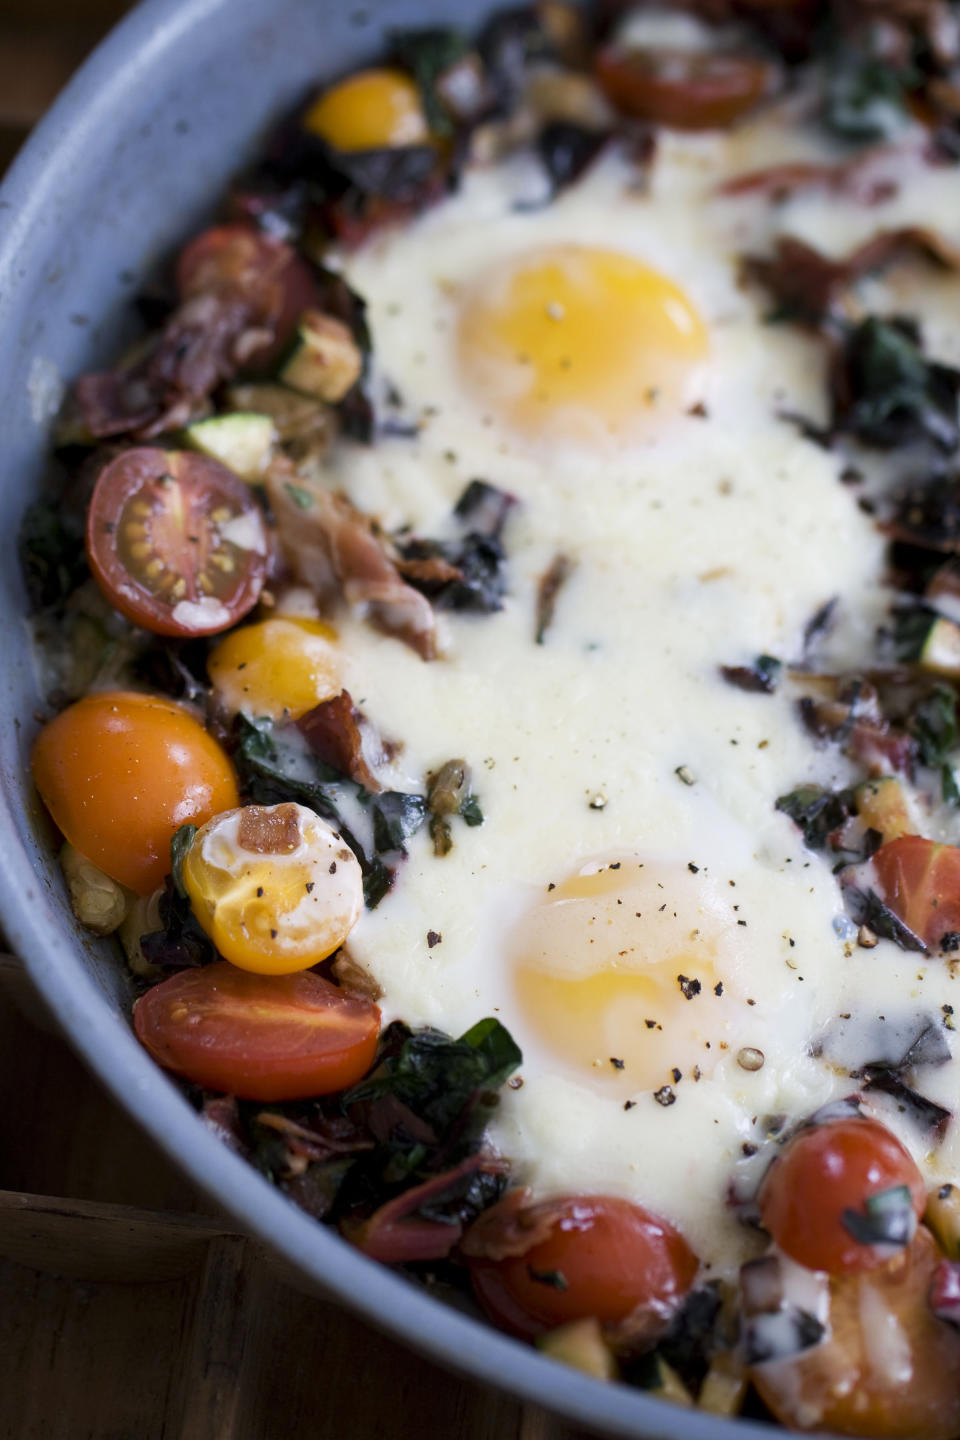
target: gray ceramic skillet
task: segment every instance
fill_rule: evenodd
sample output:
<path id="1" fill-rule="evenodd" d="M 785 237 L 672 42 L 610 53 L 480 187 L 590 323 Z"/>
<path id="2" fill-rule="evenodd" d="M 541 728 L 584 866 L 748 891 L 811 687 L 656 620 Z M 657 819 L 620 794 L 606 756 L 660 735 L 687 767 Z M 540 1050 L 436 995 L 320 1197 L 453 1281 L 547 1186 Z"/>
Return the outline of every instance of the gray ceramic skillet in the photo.
<path id="1" fill-rule="evenodd" d="M 363 0 L 362 11 L 337 0 L 147 0 L 112 34 L 83 68 L 30 140 L 0 191 L 0 656 L 0 915 L 10 943 L 72 1044 L 122 1105 L 215 1201 L 298 1270 L 304 1281 L 437 1361 L 611 1435 L 722 1440 L 762 1433 L 763 1427 L 674 1409 L 633 1390 L 580 1376 L 432 1298 L 401 1277 L 369 1261 L 302 1213 L 216 1140 L 134 1040 L 125 1017 L 122 971 L 113 952 L 80 933 L 72 918 L 26 768 L 37 696 L 25 624 L 26 604 L 15 553 L 19 517 L 41 482 L 49 422 L 64 379 L 112 355 L 132 325 L 130 300 L 144 270 L 212 211 L 228 176 L 255 145 L 267 121 L 315 80 L 356 66 L 377 54 L 379 32 L 388 27 L 444 21 L 476 25 L 490 0 Z"/>

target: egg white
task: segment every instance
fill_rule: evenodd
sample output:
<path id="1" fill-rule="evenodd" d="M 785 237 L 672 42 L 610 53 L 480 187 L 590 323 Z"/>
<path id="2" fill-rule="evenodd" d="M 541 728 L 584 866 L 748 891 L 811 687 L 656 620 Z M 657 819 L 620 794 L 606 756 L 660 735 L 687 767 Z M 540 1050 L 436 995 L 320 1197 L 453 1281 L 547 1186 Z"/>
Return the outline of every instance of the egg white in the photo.
<path id="1" fill-rule="evenodd" d="M 884 942 L 872 952 L 855 948 L 829 865 L 809 852 L 773 801 L 803 781 L 846 784 L 849 765 L 834 749 L 817 750 L 798 722 L 788 690 L 757 697 L 723 683 L 717 667 L 767 653 L 798 659 L 805 623 L 828 598 L 840 598 L 840 650 L 865 654 L 888 597 L 880 585 L 883 541 L 838 476 L 844 460 L 806 440 L 778 411 L 826 416 L 823 351 L 795 329 L 764 324 L 767 299 L 739 283 L 738 255 L 766 251 L 778 233 L 793 233 L 839 255 L 879 228 L 910 221 L 960 236 L 960 174 L 905 164 L 899 193 L 879 207 L 810 192 L 782 205 L 716 195 L 723 177 L 790 158 L 837 158 L 818 137 L 776 113 L 724 136 L 665 136 L 647 189 L 621 154 L 607 154 L 580 183 L 545 210 L 516 210 L 510 170 L 475 171 L 448 202 L 341 261 L 350 283 L 368 299 L 378 373 L 399 392 L 402 415 L 420 425 L 415 439 L 383 436 L 371 450 L 340 447 L 332 479 L 388 529 L 407 524 L 422 535 L 441 535 L 466 481 L 480 475 L 521 500 L 505 531 L 510 591 L 499 614 L 445 617 L 445 655 L 432 665 L 354 618 L 341 623 L 344 682 L 363 709 L 404 746 L 400 765 L 414 777 L 457 755 L 469 760 L 486 823 L 475 830 L 456 823 L 453 853 L 437 860 L 425 835 L 416 837 L 393 892 L 355 928 L 349 950 L 382 985 L 384 1015 L 459 1033 L 485 1014 L 498 1014 L 524 1049 L 523 1088 L 506 1091 L 491 1137 L 536 1192 L 609 1191 L 647 1203 L 680 1224 L 707 1263 L 723 1271 L 740 1262 L 752 1243 L 727 1204 L 728 1187 L 772 1115 L 801 1116 L 855 1087 L 830 1061 L 810 1054 L 811 1039 L 838 1012 L 939 1011 L 956 989 L 949 966 L 908 956 Z M 567 1069 L 523 1022 L 506 960 L 510 931 L 547 890 L 592 857 L 628 853 L 663 866 L 695 864 L 705 880 L 722 882 L 739 906 L 738 1003 L 728 1010 L 722 1060 L 697 1084 L 685 1073 L 668 1108 L 641 1090 L 630 1108 L 597 1077 Z M 458 301 L 478 273 L 531 247 L 556 242 L 594 244 L 634 255 L 681 285 L 709 327 L 712 351 L 701 389 L 706 415 L 668 414 L 645 441 L 614 454 L 540 449 L 506 432 L 463 382 L 454 354 Z M 537 581 L 558 552 L 574 561 L 544 645 L 534 644 Z M 934 1178 L 960 1173 L 960 1140 L 928 1155 L 916 1132 L 895 1112 L 887 1117 Z M 960 355 L 960 287 L 954 286 L 933 338 L 952 359 Z M 933 1074 L 927 1092 L 946 1098 L 956 1079 L 953 1065 Z M 748 1073 L 735 1058 L 744 1045 L 763 1051 L 763 1068 Z M 895 300 L 900 275 L 876 283 L 879 299 Z"/>

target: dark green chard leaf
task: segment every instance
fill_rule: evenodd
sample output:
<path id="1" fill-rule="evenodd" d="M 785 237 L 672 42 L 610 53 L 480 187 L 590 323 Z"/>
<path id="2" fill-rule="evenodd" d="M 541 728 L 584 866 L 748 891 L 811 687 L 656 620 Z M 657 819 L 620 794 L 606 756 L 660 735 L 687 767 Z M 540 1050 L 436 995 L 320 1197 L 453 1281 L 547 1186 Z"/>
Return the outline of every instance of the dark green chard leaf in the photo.
<path id="1" fill-rule="evenodd" d="M 182 871 L 183 863 L 197 833 L 197 827 L 189 823 L 181 826 L 174 834 L 170 841 L 171 863 L 171 877 L 175 895 L 181 899 L 187 899 L 187 892 L 183 882 Z"/>
<path id="2" fill-rule="evenodd" d="M 868 317 L 845 334 L 834 389 L 834 428 L 855 435 L 865 443 L 885 449 L 926 439 L 949 453 L 960 443 L 960 371 L 927 360 L 922 351 L 918 329 L 909 319 Z"/>
<path id="3" fill-rule="evenodd" d="M 416 833 L 426 819 L 426 800 L 422 795 L 399 792 L 382 792 L 373 799 L 370 806 L 373 820 L 374 845 L 379 852 L 402 851 L 406 840 Z"/>
<path id="4" fill-rule="evenodd" d="M 913 709 L 907 728 L 917 743 L 919 760 L 922 764 L 940 772 L 942 797 L 946 803 L 960 803 L 960 795 L 953 767 L 949 759 L 960 741 L 960 728 L 957 721 L 957 698 L 952 688 L 945 684 L 939 686 Z"/>
<path id="5" fill-rule="evenodd" d="M 462 1042 L 471 1046 L 474 1050 L 485 1071 L 484 1086 L 488 1089 L 497 1089 L 509 1078 L 522 1062 L 522 1054 L 509 1032 L 497 1019 L 489 1017 L 478 1022 L 461 1037 Z"/>
<path id="6" fill-rule="evenodd" d="M 828 128 L 843 139 L 864 141 L 892 139 L 903 130 L 908 120 L 907 99 L 910 89 L 916 85 L 918 78 L 911 69 L 898 66 L 865 52 L 861 47 L 844 47 L 834 54 L 828 71 L 824 118 Z"/>
<path id="7" fill-rule="evenodd" d="M 811 849 L 818 850 L 826 848 L 831 834 L 842 827 L 846 820 L 856 813 L 854 793 L 851 789 L 835 792 L 831 792 L 815 785 L 805 785 L 777 799 L 775 808 L 789 816 L 802 831 L 805 844 Z"/>
<path id="8" fill-rule="evenodd" d="M 471 47 L 468 38 L 459 30 L 452 28 L 431 27 L 417 30 L 400 30 L 392 32 L 390 39 L 393 52 L 399 64 L 410 73 L 420 89 L 429 128 L 434 135 L 443 138 L 450 137 L 454 128 L 449 113 L 438 91 L 438 82 L 445 73 L 468 53 Z"/>
<path id="9" fill-rule="evenodd" d="M 70 595 L 89 575 L 82 534 L 68 529 L 57 509 L 47 504 L 35 503 L 27 508 L 22 520 L 19 538 L 20 557 L 27 591 L 32 605 L 38 609 L 60 609 Z"/>
<path id="10" fill-rule="evenodd" d="M 238 716 L 234 729 L 239 742 L 234 759 L 244 792 L 254 803 L 273 804 L 293 800 L 308 806 L 338 830 L 358 858 L 363 875 L 365 900 L 368 908 L 375 908 L 390 889 L 397 865 L 405 854 L 404 841 L 414 834 L 426 817 L 427 803 L 423 796 L 398 792 L 372 793 L 331 768 L 309 750 L 296 730 L 280 730 L 267 720 Z M 370 837 L 362 839 L 359 832 L 370 830 Z"/>

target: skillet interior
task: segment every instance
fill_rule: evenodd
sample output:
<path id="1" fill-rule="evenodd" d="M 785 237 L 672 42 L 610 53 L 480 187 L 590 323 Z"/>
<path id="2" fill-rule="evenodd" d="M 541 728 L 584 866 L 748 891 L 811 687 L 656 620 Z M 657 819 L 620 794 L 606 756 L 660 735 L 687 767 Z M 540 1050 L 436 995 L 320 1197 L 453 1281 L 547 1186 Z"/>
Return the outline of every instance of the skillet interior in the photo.
<path id="1" fill-rule="evenodd" d="M 100 46 L 35 133 L 0 190 L 0 390 L 3 401 L 3 483 L 0 489 L 0 621 L 3 627 L 0 708 L 0 911 L 10 943 L 72 1044 L 118 1100 L 213 1199 L 296 1268 L 304 1281 L 443 1363 L 613 1435 L 735 1440 L 766 1428 L 671 1408 L 623 1386 L 605 1386 L 541 1358 L 366 1259 L 294 1207 L 205 1130 L 193 1111 L 134 1041 L 124 1016 L 125 984 L 115 953 L 77 930 L 26 770 L 37 694 L 25 623 L 26 604 L 15 551 L 19 518 L 43 477 L 49 422 L 63 380 L 112 355 L 135 324 L 130 301 L 145 269 L 213 211 L 227 177 L 254 145 L 266 122 L 318 77 L 352 68 L 376 53 L 383 28 L 453 20 L 472 27 L 490 6 L 483 0 L 364 0 L 363 9 L 323 0 L 147 0 Z"/>

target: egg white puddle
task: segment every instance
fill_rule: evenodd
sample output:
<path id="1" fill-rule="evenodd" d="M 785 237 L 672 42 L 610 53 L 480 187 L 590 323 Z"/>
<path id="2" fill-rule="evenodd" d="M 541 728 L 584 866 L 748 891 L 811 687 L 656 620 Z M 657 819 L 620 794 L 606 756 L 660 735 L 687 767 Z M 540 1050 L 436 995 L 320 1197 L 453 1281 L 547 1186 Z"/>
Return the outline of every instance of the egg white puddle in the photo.
<path id="1" fill-rule="evenodd" d="M 847 761 L 804 735 L 788 692 L 750 696 L 722 682 L 717 669 L 766 653 L 797 660 L 805 624 L 834 595 L 843 618 L 838 645 L 865 654 L 886 597 L 879 584 L 884 543 L 839 476 L 844 460 L 803 439 L 778 410 L 824 418 L 824 354 L 796 331 L 763 325 L 764 299 L 738 284 L 738 255 L 767 251 L 777 233 L 797 233 L 837 254 L 904 218 L 960 233 L 960 176 L 911 165 L 897 199 L 869 210 L 837 197 L 800 196 L 785 206 L 715 196 L 723 176 L 788 158 L 836 158 L 809 138 L 766 122 L 720 137 L 664 140 L 649 194 L 638 191 L 622 158 L 611 154 L 555 205 L 533 213 L 512 211 L 495 170 L 468 176 L 463 191 L 410 227 L 384 236 L 344 263 L 349 281 L 368 299 L 377 365 L 422 427 L 415 440 L 384 437 L 372 450 L 341 449 L 334 481 L 385 525 L 439 535 L 467 481 L 480 475 L 521 500 L 505 531 L 509 584 L 504 610 L 494 615 L 445 617 L 446 654 L 432 665 L 355 619 L 340 624 L 347 688 L 385 734 L 403 741 L 402 769 L 415 776 L 459 755 L 469 761 L 486 823 L 477 830 L 455 823 L 453 853 L 440 860 L 420 834 L 392 892 L 354 930 L 349 950 L 382 984 L 384 1015 L 459 1033 L 485 1014 L 498 1014 L 524 1048 L 523 1087 L 506 1092 L 492 1137 L 536 1191 L 608 1191 L 646 1202 L 680 1224 L 706 1261 L 726 1270 L 751 1248 L 725 1201 L 730 1180 L 770 1115 L 801 1116 L 856 1087 L 847 1076 L 809 1053 L 810 1039 L 837 1013 L 939 1012 L 956 990 L 950 968 L 881 946 L 858 951 L 845 933 L 836 881 L 773 802 L 801 782 L 848 783 Z M 465 384 L 454 354 L 458 303 L 476 274 L 530 246 L 570 242 L 620 250 L 660 270 L 683 289 L 708 325 L 712 354 L 699 381 L 706 414 L 665 416 L 642 442 L 623 450 L 552 450 L 507 433 Z M 737 941 L 716 965 L 731 989 L 711 1050 L 711 1071 L 695 1081 L 690 1067 L 690 1016 L 713 999 L 711 987 L 688 1000 L 677 985 L 669 1016 L 681 1054 L 661 1077 L 675 1098 L 665 1105 L 599 1053 L 592 1071 L 572 1064 L 523 1012 L 509 958 L 512 936 L 534 906 L 591 858 L 631 856 L 727 894 Z M 558 552 L 573 563 L 544 645 L 534 644 L 537 583 Z M 934 1178 L 960 1166 L 956 1137 L 930 1156 L 895 1111 L 886 1117 Z M 947 1103 L 956 1079 L 952 1065 L 931 1074 L 926 1093 Z M 763 1052 L 763 1067 L 749 1072 L 736 1059 L 744 1047 Z"/>

